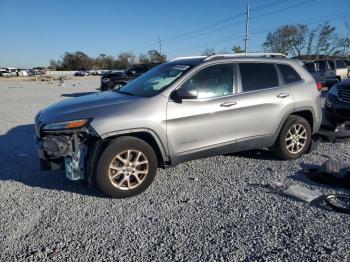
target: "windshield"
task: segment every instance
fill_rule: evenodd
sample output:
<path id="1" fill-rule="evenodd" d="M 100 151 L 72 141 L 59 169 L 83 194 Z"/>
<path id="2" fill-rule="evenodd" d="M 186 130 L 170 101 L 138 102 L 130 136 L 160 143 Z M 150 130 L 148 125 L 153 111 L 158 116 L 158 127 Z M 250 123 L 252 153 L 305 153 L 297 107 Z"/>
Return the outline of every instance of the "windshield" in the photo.
<path id="1" fill-rule="evenodd" d="M 190 66 L 186 65 L 163 64 L 156 67 L 139 77 L 134 80 L 118 90 L 116 91 L 118 92 L 130 95 L 136 96 L 149 97 L 157 94 L 163 90 L 172 83 L 189 70 Z"/>

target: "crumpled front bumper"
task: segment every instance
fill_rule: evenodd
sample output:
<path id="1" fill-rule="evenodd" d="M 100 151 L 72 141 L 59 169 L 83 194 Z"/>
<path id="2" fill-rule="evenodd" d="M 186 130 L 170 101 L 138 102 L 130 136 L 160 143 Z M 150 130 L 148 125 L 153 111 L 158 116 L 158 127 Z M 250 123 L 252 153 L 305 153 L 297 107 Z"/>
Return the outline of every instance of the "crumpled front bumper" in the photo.
<path id="1" fill-rule="evenodd" d="M 37 149 L 41 170 L 65 170 L 67 178 L 71 180 L 80 180 L 85 178 L 88 151 L 90 146 L 97 138 L 94 133 L 90 128 L 84 128 L 80 130 L 49 132 L 43 133 L 37 126 L 37 131 L 34 139 Z"/>

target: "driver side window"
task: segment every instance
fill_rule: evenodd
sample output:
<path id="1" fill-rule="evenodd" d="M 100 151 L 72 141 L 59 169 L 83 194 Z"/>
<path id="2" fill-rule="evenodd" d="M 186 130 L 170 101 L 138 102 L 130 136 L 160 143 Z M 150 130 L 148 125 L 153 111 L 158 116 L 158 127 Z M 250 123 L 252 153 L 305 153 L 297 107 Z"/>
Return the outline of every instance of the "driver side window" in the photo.
<path id="1" fill-rule="evenodd" d="M 221 65 L 217 65 L 206 68 L 197 73 L 189 79 L 182 85 L 181 89 L 184 88 L 190 90 L 197 90 L 198 94 L 198 98 L 212 98 L 224 96 L 231 95 L 233 91 L 233 64 L 223 64 Z"/>

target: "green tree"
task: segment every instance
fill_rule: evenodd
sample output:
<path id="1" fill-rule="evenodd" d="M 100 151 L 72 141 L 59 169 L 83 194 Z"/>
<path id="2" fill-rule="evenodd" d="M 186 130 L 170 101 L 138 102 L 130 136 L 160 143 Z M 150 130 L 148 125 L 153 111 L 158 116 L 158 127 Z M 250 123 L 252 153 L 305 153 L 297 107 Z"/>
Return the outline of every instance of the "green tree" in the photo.
<path id="1" fill-rule="evenodd" d="M 234 54 L 235 53 L 244 53 L 244 50 L 239 46 L 233 46 L 232 50 Z"/>
<path id="2" fill-rule="evenodd" d="M 316 47 L 315 52 L 318 56 L 320 54 L 325 55 L 329 55 L 332 48 L 333 42 L 335 35 L 336 28 L 328 23 L 329 22 L 326 22 L 320 27 L 318 35 L 317 43 Z"/>
<path id="3" fill-rule="evenodd" d="M 151 63 L 162 63 L 166 62 L 166 55 L 161 54 L 159 51 L 155 50 L 150 50 L 148 51 L 149 61 Z"/>
<path id="4" fill-rule="evenodd" d="M 304 49 L 307 45 L 307 37 L 308 29 L 307 25 L 303 25 L 299 24 L 300 25 L 287 25 L 280 27 L 274 32 L 269 32 L 267 35 L 266 40 L 263 44 L 263 46 L 266 51 L 273 52 L 282 53 L 287 55 L 291 55 L 298 56 L 302 54 Z"/>

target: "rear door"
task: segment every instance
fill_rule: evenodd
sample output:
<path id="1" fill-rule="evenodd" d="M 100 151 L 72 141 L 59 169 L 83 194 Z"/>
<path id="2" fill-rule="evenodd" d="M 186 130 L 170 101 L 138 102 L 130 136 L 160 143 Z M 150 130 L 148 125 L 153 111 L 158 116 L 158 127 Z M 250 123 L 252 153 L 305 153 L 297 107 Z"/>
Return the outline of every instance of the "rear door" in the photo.
<path id="1" fill-rule="evenodd" d="M 235 140 L 240 141 L 270 137 L 275 134 L 285 115 L 293 111 L 294 101 L 288 85 L 283 83 L 281 75 L 278 70 L 277 65 L 270 63 L 241 63 L 238 65 L 239 69 L 239 93 L 236 97 L 237 104 L 234 109 L 235 124 L 233 130 Z"/>

